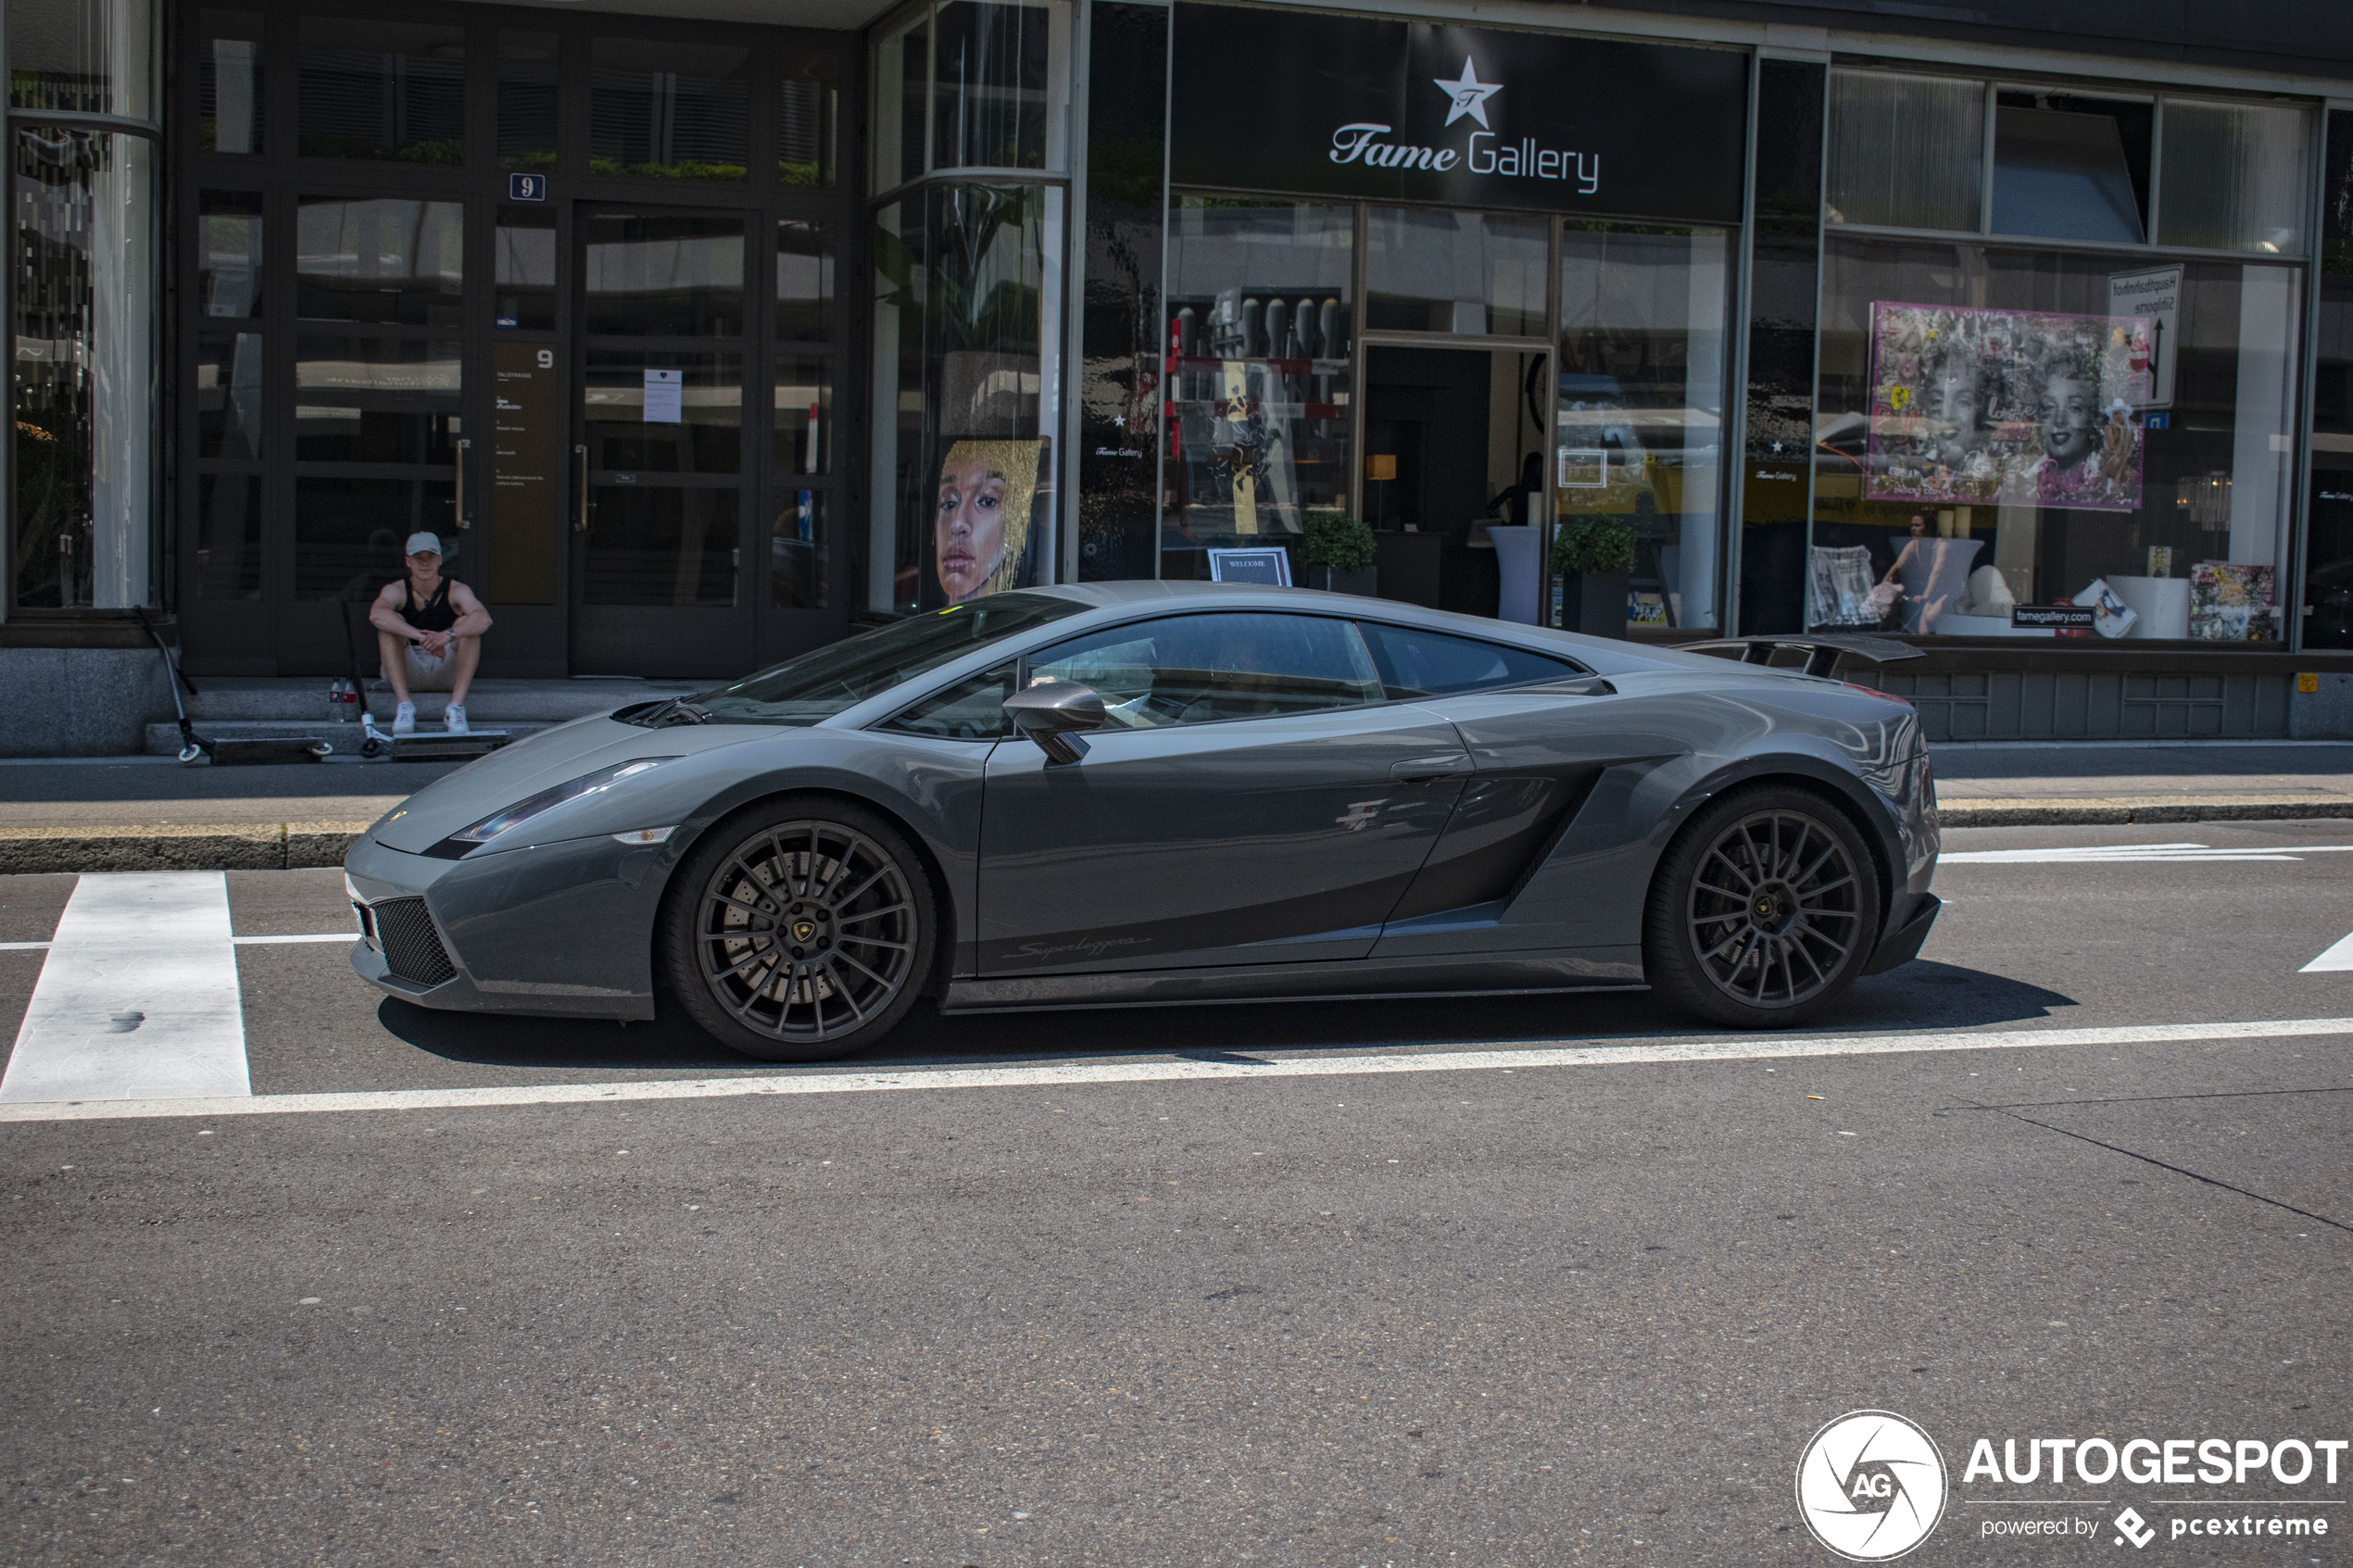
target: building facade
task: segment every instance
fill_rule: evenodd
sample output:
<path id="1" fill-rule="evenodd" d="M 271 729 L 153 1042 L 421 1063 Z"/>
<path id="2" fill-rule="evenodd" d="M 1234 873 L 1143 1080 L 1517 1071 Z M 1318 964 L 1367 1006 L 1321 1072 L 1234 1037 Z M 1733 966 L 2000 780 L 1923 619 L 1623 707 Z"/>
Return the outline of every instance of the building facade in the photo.
<path id="1" fill-rule="evenodd" d="M 12 395 L 0 705 L 155 706 L 150 625 L 202 676 L 330 676 L 350 668 L 362 608 L 416 529 L 435 531 L 497 618 L 484 674 L 731 676 L 886 620 L 1029 583 L 1258 571 L 1324 583 L 1334 544 L 1369 524 L 1372 569 L 1336 580 L 1391 598 L 1673 643 L 1752 633 L 1874 630 L 1924 652 L 1883 673 L 1942 737 L 2260 736 L 2329 733 L 2353 664 L 2353 20 L 2325 7 L 2274 31 L 2219 3 L 2103 18 L 2096 35 L 2039 14 L 1948 24 L 1892 5 L 1404 5 L 1380 10 L 1136 0 L 543 4 L 9 0 Z M 1621 577 L 1551 571 L 1597 537 L 1632 546 Z"/>

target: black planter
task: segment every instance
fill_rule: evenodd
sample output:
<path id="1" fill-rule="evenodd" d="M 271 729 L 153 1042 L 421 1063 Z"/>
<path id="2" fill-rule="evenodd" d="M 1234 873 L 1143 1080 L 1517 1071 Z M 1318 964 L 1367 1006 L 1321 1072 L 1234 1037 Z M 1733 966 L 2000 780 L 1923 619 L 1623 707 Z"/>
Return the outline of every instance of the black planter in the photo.
<path id="1" fill-rule="evenodd" d="M 1376 596 L 1378 569 L 1372 565 L 1350 569 L 1338 569 L 1319 564 L 1308 567 L 1306 585 L 1312 588 L 1368 597 Z"/>
<path id="2" fill-rule="evenodd" d="M 1570 572 L 1564 574 L 1563 614 L 1564 629 L 1590 635 L 1625 640 L 1627 633 L 1627 606 L 1630 570 L 1609 572 Z"/>

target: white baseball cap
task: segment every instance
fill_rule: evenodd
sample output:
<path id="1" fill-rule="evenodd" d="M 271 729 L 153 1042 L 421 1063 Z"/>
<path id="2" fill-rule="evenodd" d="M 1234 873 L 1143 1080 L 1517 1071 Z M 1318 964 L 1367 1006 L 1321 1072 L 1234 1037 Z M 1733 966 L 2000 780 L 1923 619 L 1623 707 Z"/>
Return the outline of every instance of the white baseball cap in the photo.
<path id="1" fill-rule="evenodd" d="M 428 552 L 439 555 L 445 553 L 438 535 L 431 532 L 418 532 L 409 536 L 404 554 L 412 556 L 419 553 Z"/>

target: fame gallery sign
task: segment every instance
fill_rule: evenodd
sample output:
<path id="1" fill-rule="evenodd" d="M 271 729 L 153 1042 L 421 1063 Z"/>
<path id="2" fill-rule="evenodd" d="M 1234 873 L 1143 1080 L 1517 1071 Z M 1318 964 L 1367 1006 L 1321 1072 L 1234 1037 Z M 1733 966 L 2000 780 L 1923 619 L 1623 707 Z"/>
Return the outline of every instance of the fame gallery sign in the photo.
<path id="1" fill-rule="evenodd" d="M 1175 185 L 1666 218 L 1724 224 L 1740 220 L 1746 103 L 1746 58 L 1736 51 L 1181 2 L 1176 8 L 1170 177 Z"/>

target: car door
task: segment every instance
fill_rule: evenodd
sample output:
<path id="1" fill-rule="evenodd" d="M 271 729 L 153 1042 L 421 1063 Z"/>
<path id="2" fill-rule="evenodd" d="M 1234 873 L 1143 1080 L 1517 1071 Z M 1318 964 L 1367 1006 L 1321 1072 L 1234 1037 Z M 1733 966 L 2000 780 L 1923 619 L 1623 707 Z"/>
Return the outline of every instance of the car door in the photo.
<path id="1" fill-rule="evenodd" d="M 1642 679 L 1602 680 L 1563 658 L 1424 629 L 1366 621 L 1361 628 L 1388 690 L 1449 720 L 1466 743 L 1474 770 L 1438 846 L 1387 922 L 1374 958 L 1614 947 L 1637 943 L 1642 876 L 1618 861 L 1640 846 L 1626 798 L 1653 762 L 1689 749 L 1658 703 L 1622 688 Z"/>
<path id="2" fill-rule="evenodd" d="M 1363 958 L 1442 830 L 1471 762 L 1453 726 L 1424 708 L 1387 701 L 1363 641 L 1348 620 L 1297 612 L 1210 612 L 1163 616 L 1089 632 L 1026 660 L 1024 679 L 1076 681 L 1101 691 L 1113 724 L 1087 734 L 1081 759 L 1055 766 L 1027 739 L 1000 744 L 988 764 L 979 879 L 979 969 L 984 977 Z"/>

